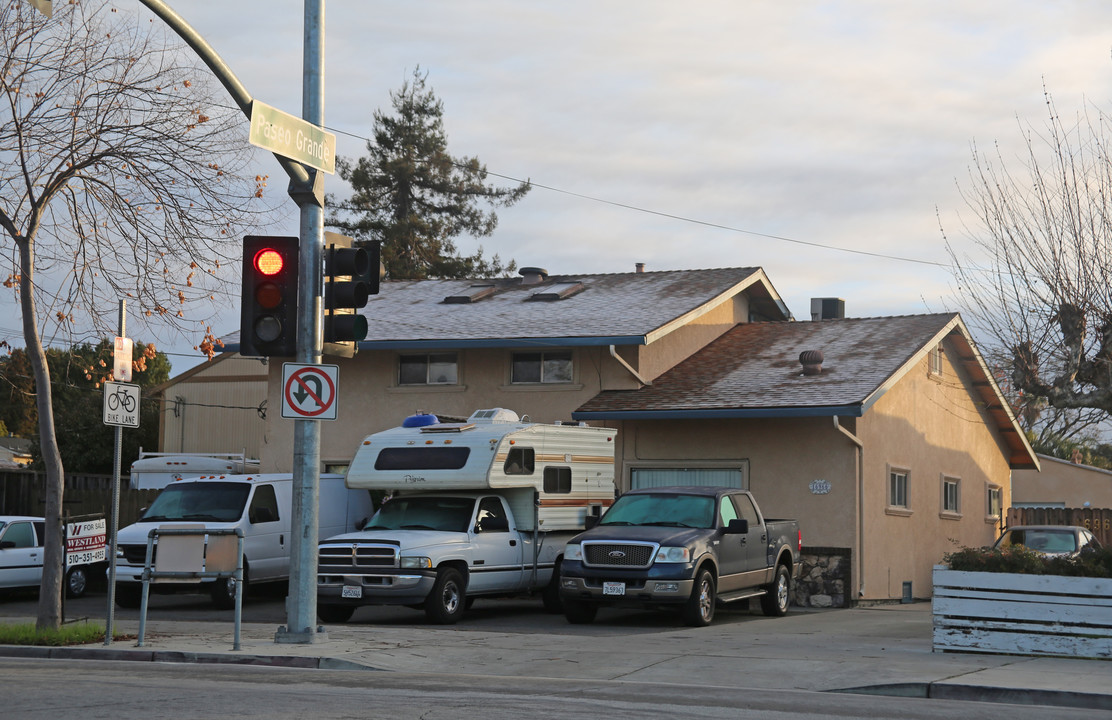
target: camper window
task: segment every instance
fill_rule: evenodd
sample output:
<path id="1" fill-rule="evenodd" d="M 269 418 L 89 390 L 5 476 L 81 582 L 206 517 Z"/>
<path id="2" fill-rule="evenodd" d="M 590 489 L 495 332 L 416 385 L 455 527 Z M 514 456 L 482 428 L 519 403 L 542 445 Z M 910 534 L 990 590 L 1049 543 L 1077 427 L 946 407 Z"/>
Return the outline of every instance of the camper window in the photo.
<path id="1" fill-rule="evenodd" d="M 570 493 L 572 484 L 571 469 L 567 467 L 550 467 L 545 467 L 544 474 L 544 492 L 556 494 L 561 493 Z"/>
<path id="2" fill-rule="evenodd" d="M 514 447 L 509 450 L 504 466 L 504 472 L 508 475 L 530 475 L 534 473 L 535 467 L 535 453 L 533 448 Z"/>
<path id="3" fill-rule="evenodd" d="M 379 452 L 375 464 L 375 470 L 453 470 L 462 468 L 466 464 L 471 448 L 459 446 L 426 446 L 424 447 L 405 447 L 385 448 Z"/>

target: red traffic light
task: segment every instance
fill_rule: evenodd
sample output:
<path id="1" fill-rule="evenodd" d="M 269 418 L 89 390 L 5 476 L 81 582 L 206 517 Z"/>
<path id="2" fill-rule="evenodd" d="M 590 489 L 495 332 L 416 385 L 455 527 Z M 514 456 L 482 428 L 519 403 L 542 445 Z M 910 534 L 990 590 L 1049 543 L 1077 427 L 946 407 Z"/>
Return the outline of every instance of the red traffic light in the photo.
<path id="1" fill-rule="evenodd" d="M 281 252 L 273 248 L 268 247 L 260 250 L 256 253 L 253 261 L 256 269 L 265 276 L 273 276 L 280 273 L 284 265 L 283 256 Z"/>

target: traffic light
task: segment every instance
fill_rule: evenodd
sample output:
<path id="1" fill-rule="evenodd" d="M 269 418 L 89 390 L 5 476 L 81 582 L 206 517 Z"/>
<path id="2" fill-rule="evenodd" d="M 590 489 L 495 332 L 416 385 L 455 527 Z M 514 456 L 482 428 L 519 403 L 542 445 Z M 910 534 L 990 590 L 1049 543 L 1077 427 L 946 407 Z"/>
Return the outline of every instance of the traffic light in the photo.
<path id="1" fill-rule="evenodd" d="M 240 354 L 246 356 L 268 356 L 291 357 L 296 355 L 297 327 L 299 238 L 295 237 L 273 236 L 245 236 L 243 246 L 242 292 L 240 343 Z"/>
<path id="2" fill-rule="evenodd" d="M 371 243 L 370 247 L 352 247 L 352 239 L 338 234 L 325 232 L 325 240 L 323 293 L 325 310 L 323 333 L 326 353 L 351 356 L 356 351 L 356 343 L 366 338 L 368 328 L 366 317 L 358 311 L 367 304 L 369 295 L 378 293 L 380 276 L 379 243 Z"/>

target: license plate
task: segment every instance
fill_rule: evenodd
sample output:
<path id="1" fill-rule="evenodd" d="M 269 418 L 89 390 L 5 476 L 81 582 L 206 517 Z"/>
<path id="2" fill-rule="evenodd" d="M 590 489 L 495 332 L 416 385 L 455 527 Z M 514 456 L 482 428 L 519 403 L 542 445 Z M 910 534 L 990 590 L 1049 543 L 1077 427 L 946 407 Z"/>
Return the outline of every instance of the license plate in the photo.
<path id="1" fill-rule="evenodd" d="M 341 596 L 343 598 L 353 598 L 357 599 L 362 597 L 362 588 L 358 586 L 343 586 Z"/>
<path id="2" fill-rule="evenodd" d="M 603 595 L 625 595 L 625 582 L 603 582 Z"/>

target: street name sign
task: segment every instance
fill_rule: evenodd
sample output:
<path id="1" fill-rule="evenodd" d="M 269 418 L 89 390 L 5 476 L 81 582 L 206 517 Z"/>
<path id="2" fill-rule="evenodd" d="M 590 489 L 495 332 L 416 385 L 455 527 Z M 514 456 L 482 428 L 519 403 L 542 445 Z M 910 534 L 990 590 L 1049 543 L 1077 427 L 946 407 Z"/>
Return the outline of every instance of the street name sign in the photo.
<path id="1" fill-rule="evenodd" d="M 337 416 L 338 365 L 312 365 L 292 363 L 283 363 L 282 401 L 282 418 L 320 420 L 335 420 Z"/>
<path id="2" fill-rule="evenodd" d="M 327 132 L 320 127 L 256 100 L 252 100 L 249 143 L 330 174 L 335 174 L 335 161 L 336 139 L 335 134 Z"/>

